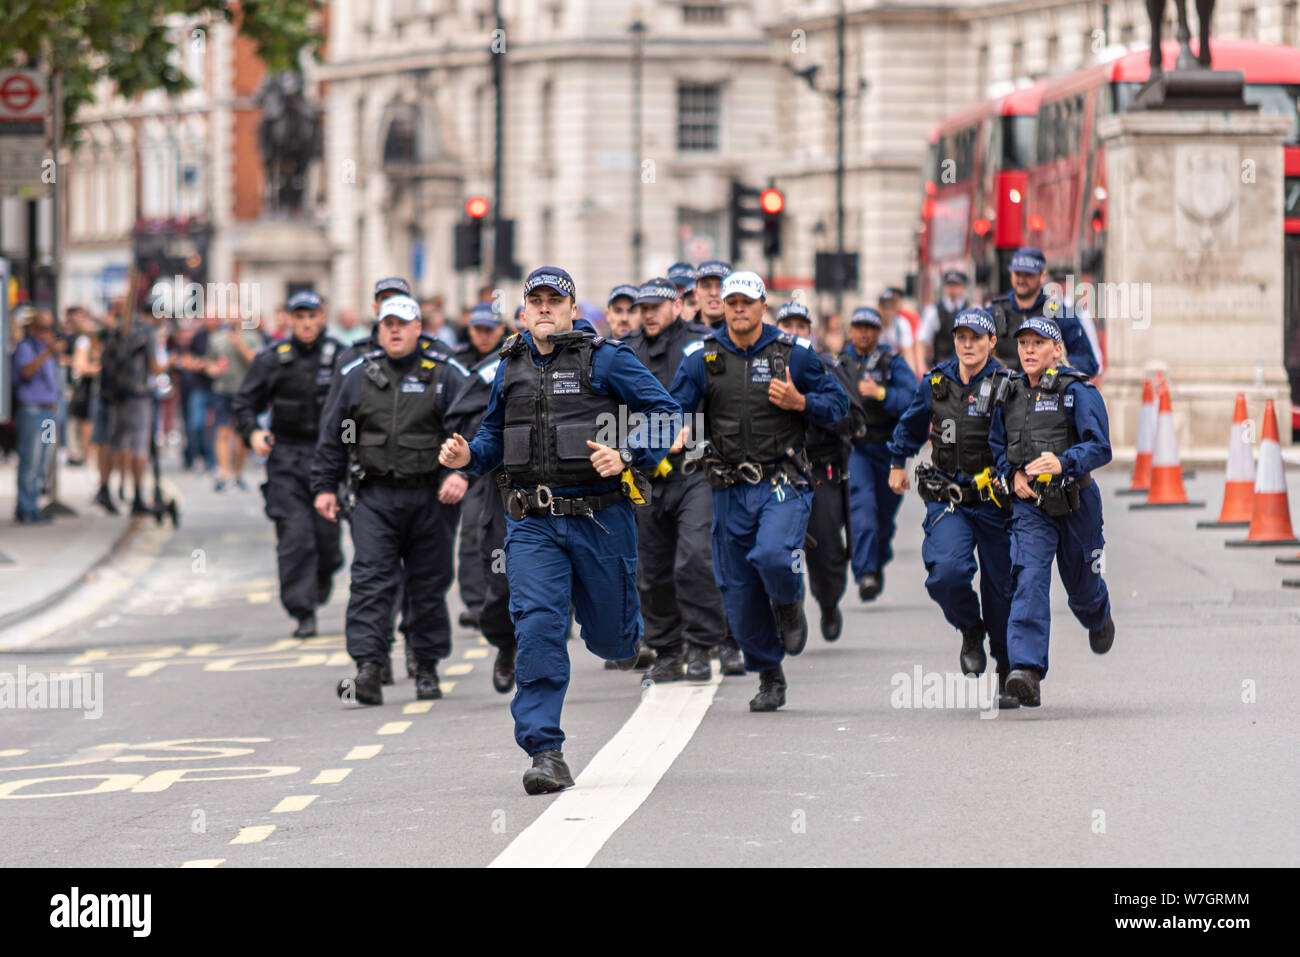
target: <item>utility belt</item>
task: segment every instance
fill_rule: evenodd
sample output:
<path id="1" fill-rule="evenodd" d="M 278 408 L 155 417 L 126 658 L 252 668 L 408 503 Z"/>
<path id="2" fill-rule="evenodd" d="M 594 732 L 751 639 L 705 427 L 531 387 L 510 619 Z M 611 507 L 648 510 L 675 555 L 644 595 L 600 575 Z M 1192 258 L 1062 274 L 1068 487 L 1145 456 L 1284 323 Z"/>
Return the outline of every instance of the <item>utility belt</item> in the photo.
<path id="1" fill-rule="evenodd" d="M 1006 512 L 1011 509 L 1011 495 L 1006 483 L 988 467 L 966 483 L 957 483 L 931 465 L 918 464 L 915 470 L 915 476 L 918 492 L 923 501 L 947 504 L 951 507 L 958 505 L 976 505 L 987 501 Z"/>
<path id="2" fill-rule="evenodd" d="M 547 515 L 555 516 L 594 517 L 595 513 L 626 498 L 622 489 L 617 489 L 601 494 L 563 498 L 554 496 L 548 486 L 540 485 L 532 489 L 512 488 L 508 487 L 501 489 L 503 503 L 510 518 L 517 521 L 529 516 L 537 517 Z"/>
<path id="3" fill-rule="evenodd" d="M 439 484 L 442 473 L 440 471 L 435 473 L 412 477 L 401 477 L 385 475 L 372 475 L 364 472 L 360 482 L 361 487 L 375 485 L 392 488 L 414 488 L 433 487 Z"/>
<path id="4" fill-rule="evenodd" d="M 1079 478 L 1042 475 L 1031 481 L 1030 485 L 1038 495 L 1032 502 L 1049 516 L 1058 517 L 1069 515 L 1080 507 L 1080 493 L 1092 484 L 1091 474 L 1085 474 Z"/>
<path id="5" fill-rule="evenodd" d="M 316 433 L 301 431 L 277 430 L 273 428 L 271 432 L 277 442 L 281 441 L 291 443 L 310 443 L 314 445 L 318 439 Z"/>
<path id="6" fill-rule="evenodd" d="M 711 488 L 715 490 L 722 490 L 742 482 L 755 486 L 767 480 L 775 485 L 802 484 L 814 484 L 814 478 L 803 450 L 795 454 L 792 449 L 783 460 L 775 463 L 764 463 L 744 462 L 733 465 L 718 458 L 706 457 L 701 461 Z"/>

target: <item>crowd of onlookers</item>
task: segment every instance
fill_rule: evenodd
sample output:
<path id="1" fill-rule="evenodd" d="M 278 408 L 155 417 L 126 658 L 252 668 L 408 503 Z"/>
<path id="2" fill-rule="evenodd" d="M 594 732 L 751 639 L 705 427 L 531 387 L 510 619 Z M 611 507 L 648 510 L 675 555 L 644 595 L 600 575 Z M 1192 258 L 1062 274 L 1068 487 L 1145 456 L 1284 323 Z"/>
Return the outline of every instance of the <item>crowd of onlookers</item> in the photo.
<path id="1" fill-rule="evenodd" d="M 231 407 L 253 357 L 269 343 L 290 336 L 288 312 L 281 308 L 264 320 L 209 315 L 204 318 L 158 318 L 146 311 L 128 310 L 124 298 L 111 299 L 102 315 L 81 306 L 68 307 L 59 323 L 48 309 L 23 305 L 14 312 L 7 354 L 11 362 L 11 420 L 0 423 L 0 457 L 18 456 L 16 521 L 39 525 L 51 522 L 51 510 L 40 502 L 54 493 L 54 470 L 61 467 L 95 468 L 100 482 L 93 502 L 116 515 L 129 504 L 131 514 L 152 514 L 144 492 L 156 443 L 179 446 L 185 469 L 210 473 L 216 491 L 248 490 L 242 475 L 248 449 L 235 430 Z M 468 308 L 455 320 L 445 316 L 442 296 L 421 300 L 424 331 L 453 347 L 468 341 Z M 326 332 L 348 345 L 371 335 L 371 317 L 342 307 L 335 312 Z"/>

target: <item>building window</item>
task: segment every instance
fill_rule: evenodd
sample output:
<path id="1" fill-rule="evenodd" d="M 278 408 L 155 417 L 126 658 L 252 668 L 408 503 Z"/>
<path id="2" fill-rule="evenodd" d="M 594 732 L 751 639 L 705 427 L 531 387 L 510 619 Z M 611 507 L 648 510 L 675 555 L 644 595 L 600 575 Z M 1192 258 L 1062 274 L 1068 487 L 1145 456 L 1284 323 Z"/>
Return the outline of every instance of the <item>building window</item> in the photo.
<path id="1" fill-rule="evenodd" d="M 548 176 L 554 166 L 554 112 L 553 108 L 554 96 L 554 85 L 552 79 L 547 79 L 541 84 L 540 97 L 539 122 L 540 128 L 541 162 Z"/>
<path id="2" fill-rule="evenodd" d="M 1134 26 L 1130 23 L 1122 26 L 1120 30 L 1120 43 L 1127 45 L 1134 42 L 1135 30 Z"/>
<path id="3" fill-rule="evenodd" d="M 1060 70 L 1062 65 L 1060 58 L 1060 44 L 1059 37 L 1055 36 L 1050 36 L 1047 41 L 1046 59 L 1045 72 L 1049 74 Z"/>
<path id="4" fill-rule="evenodd" d="M 977 53 L 977 89 L 980 97 L 986 96 L 989 83 L 989 49 L 987 44 L 979 47 Z"/>
<path id="5" fill-rule="evenodd" d="M 726 258 L 722 253 L 722 215 L 720 211 L 704 211 L 685 208 L 679 208 L 677 212 L 677 233 L 679 241 L 678 259 L 697 263 L 716 258 Z"/>
<path id="6" fill-rule="evenodd" d="M 1024 60 L 1024 42 L 1020 40 L 1016 40 L 1012 45 L 1011 66 L 1012 78 L 1016 79 L 1025 75 Z"/>
<path id="7" fill-rule="evenodd" d="M 727 19 L 727 6 L 722 3 L 696 3 L 684 5 L 682 9 L 684 23 L 688 25 L 718 25 L 725 24 Z"/>
<path id="8" fill-rule="evenodd" d="M 1242 6 L 1239 12 L 1239 38 L 1252 40 L 1257 38 L 1257 18 L 1255 6 Z"/>
<path id="9" fill-rule="evenodd" d="M 719 131 L 721 88 L 717 85 L 679 84 L 678 89 L 678 150 L 685 152 L 717 152 L 719 148 Z"/>

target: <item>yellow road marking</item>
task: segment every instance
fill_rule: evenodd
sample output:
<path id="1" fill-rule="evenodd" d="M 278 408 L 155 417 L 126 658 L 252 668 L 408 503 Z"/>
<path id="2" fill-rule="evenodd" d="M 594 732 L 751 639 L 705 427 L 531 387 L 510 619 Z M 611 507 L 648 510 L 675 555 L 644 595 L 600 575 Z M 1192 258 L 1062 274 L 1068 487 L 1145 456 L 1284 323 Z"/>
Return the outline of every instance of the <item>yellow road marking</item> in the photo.
<path id="1" fill-rule="evenodd" d="M 383 746 L 378 744 L 353 747 L 345 757 L 344 760 L 363 760 L 372 758 L 380 752 Z"/>
<path id="2" fill-rule="evenodd" d="M 480 635 L 477 638 L 477 644 L 485 646 L 491 644 L 487 641 L 486 636 Z"/>
<path id="3" fill-rule="evenodd" d="M 326 666 L 337 666 L 350 664 L 352 660 L 350 655 L 345 651 L 339 651 L 331 654 L 325 662 Z"/>
<path id="4" fill-rule="evenodd" d="M 457 683 L 456 681 L 440 681 L 440 688 L 444 695 L 448 694 L 453 690 Z"/>
<path id="5" fill-rule="evenodd" d="M 339 769 L 323 769 L 310 784 L 333 784 L 342 782 L 351 772 L 351 768 L 343 768 Z"/>
<path id="6" fill-rule="evenodd" d="M 421 714 L 429 712 L 433 705 L 433 700 L 426 700 L 424 701 L 416 701 L 407 703 L 402 710 L 402 714 Z"/>
<path id="7" fill-rule="evenodd" d="M 189 649 L 185 654 L 192 657 L 203 656 L 209 655 L 219 650 L 223 645 L 215 643 L 206 643 L 204 644 L 198 644 Z"/>
<path id="8" fill-rule="evenodd" d="M 463 657 L 466 659 L 483 659 L 487 657 L 489 653 L 488 648 L 476 647 L 467 650 Z"/>
<path id="9" fill-rule="evenodd" d="M 298 795 L 288 796 L 284 798 L 273 808 L 271 813 L 280 813 L 301 811 L 311 804 L 319 795 Z"/>
<path id="10" fill-rule="evenodd" d="M 197 859 L 183 862 L 179 867 L 186 868 L 215 868 L 226 861 L 223 857 L 218 859 Z"/>
<path id="11" fill-rule="evenodd" d="M 473 668 L 473 664 L 462 664 L 449 665 L 443 673 L 453 676 L 458 676 L 467 674 L 471 672 Z"/>
<path id="12" fill-rule="evenodd" d="M 6 749 L 4 750 L 0 750 L 0 757 L 12 757 L 21 755 L 27 753 L 28 749 Z"/>
<path id="13" fill-rule="evenodd" d="M 141 677 L 150 675 L 165 667 L 168 662 L 162 661 L 156 661 L 152 662 L 146 662 L 129 669 L 125 674 L 129 677 Z"/>
<path id="14" fill-rule="evenodd" d="M 394 721 L 384 724 L 376 733 L 380 735 L 393 735 L 403 733 L 411 726 L 412 722 L 408 721 Z"/>
<path id="15" fill-rule="evenodd" d="M 230 845 L 256 843 L 265 840 L 275 829 L 276 825 L 259 825 L 242 827 L 236 837 L 229 842 Z"/>
<path id="16" fill-rule="evenodd" d="M 260 591 L 258 592 L 249 592 L 246 597 L 249 604 L 263 604 L 271 602 L 272 594 L 270 591 Z"/>

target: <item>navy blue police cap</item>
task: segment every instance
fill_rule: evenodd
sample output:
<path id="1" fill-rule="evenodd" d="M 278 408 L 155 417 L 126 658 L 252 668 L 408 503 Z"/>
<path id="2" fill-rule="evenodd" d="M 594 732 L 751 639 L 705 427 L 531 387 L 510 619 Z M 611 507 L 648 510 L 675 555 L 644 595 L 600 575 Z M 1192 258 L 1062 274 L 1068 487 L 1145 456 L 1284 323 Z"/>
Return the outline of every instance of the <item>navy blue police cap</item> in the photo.
<path id="1" fill-rule="evenodd" d="M 1046 259 L 1040 249 L 1026 246 L 1018 248 L 1012 256 L 1009 267 L 1009 271 L 1018 272 L 1042 273 L 1046 266 Z"/>
<path id="2" fill-rule="evenodd" d="M 804 304 L 796 301 L 792 301 L 786 303 L 779 308 L 776 315 L 776 320 L 778 324 L 783 320 L 790 318 L 802 320 L 811 324 L 811 319 L 809 311 Z"/>
<path id="3" fill-rule="evenodd" d="M 373 297 L 377 299 L 385 292 L 394 292 L 411 297 L 412 293 L 409 284 L 404 278 L 398 277 L 389 277 L 378 280 L 375 285 Z"/>
<path id="4" fill-rule="evenodd" d="M 725 261 L 715 260 L 710 260 L 702 263 L 695 271 L 695 275 L 696 281 L 708 277 L 715 277 L 721 279 L 725 279 L 733 270 L 731 265 Z"/>
<path id="5" fill-rule="evenodd" d="M 609 294 L 606 304 L 611 304 L 616 299 L 620 297 L 626 297 L 635 301 L 639 292 L 639 287 L 631 284 L 621 284 L 614 287 Z"/>
<path id="6" fill-rule="evenodd" d="M 850 325 L 865 324 L 874 326 L 880 328 L 884 325 L 880 312 L 874 308 L 867 306 L 861 306 L 854 310 L 850 319 Z"/>
<path id="7" fill-rule="evenodd" d="M 677 286 L 671 279 L 664 277 L 656 277 L 647 281 L 640 286 L 634 302 L 638 305 L 645 304 L 654 304 L 666 301 L 678 300 L 682 297 Z"/>
<path id="8" fill-rule="evenodd" d="M 292 312 L 300 309 L 313 310 L 321 308 L 322 304 L 322 300 L 315 292 L 308 290 L 303 290 L 296 293 L 289 298 L 286 308 Z"/>
<path id="9" fill-rule="evenodd" d="M 1030 316 L 1025 319 L 1015 333 L 1017 337 L 1023 332 L 1032 331 L 1044 337 L 1059 343 L 1063 342 L 1063 337 L 1060 329 L 1055 322 L 1042 316 Z"/>
<path id="10" fill-rule="evenodd" d="M 571 298 L 575 298 L 576 294 L 575 284 L 570 274 L 566 271 L 557 267 L 543 266 L 532 271 L 525 280 L 524 287 L 524 295 L 526 296 L 536 289 L 543 287 L 551 288 L 560 293 Z"/>
<path id="11" fill-rule="evenodd" d="M 682 261 L 673 264 L 668 268 L 667 277 L 673 281 L 682 293 L 691 292 L 696 286 L 696 270 L 690 263 Z"/>
<path id="12" fill-rule="evenodd" d="M 953 324 L 954 329 L 965 327 L 984 335 L 996 335 L 996 325 L 993 315 L 982 307 L 973 307 L 961 311 L 956 317 Z"/>

